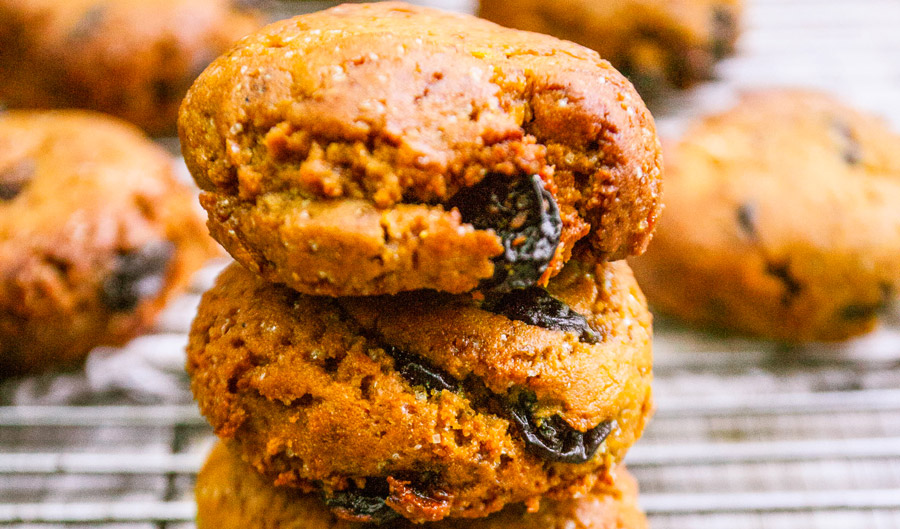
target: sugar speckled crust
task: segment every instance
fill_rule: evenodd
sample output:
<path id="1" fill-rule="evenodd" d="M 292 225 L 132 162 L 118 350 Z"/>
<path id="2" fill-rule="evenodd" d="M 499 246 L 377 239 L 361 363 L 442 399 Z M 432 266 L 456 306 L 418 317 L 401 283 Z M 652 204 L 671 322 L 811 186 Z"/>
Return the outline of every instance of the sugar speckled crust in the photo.
<path id="1" fill-rule="evenodd" d="M 179 105 L 191 83 L 209 63 L 243 36 L 264 24 L 257 14 L 237 9 L 231 0 L 0 0 L 0 102 L 11 108 L 85 108 L 112 114 L 136 124 L 153 135 L 174 134 Z"/>
<path id="2" fill-rule="evenodd" d="M 489 312 L 477 296 L 418 292 L 374 298 L 312 297 L 266 282 L 235 264 L 226 269 L 202 301 L 190 335 L 187 364 L 195 397 L 219 436 L 229 440 L 256 469 L 278 484 L 330 493 L 373 480 L 399 479 L 414 483 L 414 493 L 404 496 L 392 488 L 391 507 L 413 521 L 436 521 L 446 517 L 482 517 L 510 503 L 569 497 L 599 485 L 640 435 L 651 411 L 651 321 L 642 296 L 625 262 L 589 265 L 573 259 L 548 287 L 549 292 L 586 318 L 599 337 L 596 343 L 584 343 L 577 333 L 539 327 Z M 571 428 L 581 432 L 614 420 L 611 432 L 594 456 L 581 463 L 552 462 L 530 451 L 508 410 L 524 394 L 532 395 L 534 417 L 559 417 Z M 404 377 L 396 360 L 401 353 L 441 371 L 458 389 L 426 389 Z"/>
<path id="3" fill-rule="evenodd" d="M 281 487 L 275 487 L 268 483 L 220 442 L 213 449 L 205 465 L 198 475 L 195 494 L 198 506 L 197 521 L 198 529 L 355 529 L 412 529 L 420 526 L 401 519 L 382 525 L 352 523 L 337 518 L 326 508 L 319 496 Z M 529 513 L 522 505 L 510 506 L 496 514 L 475 520 L 448 519 L 429 526 L 435 529 L 647 529 L 646 518 L 637 504 L 637 484 L 623 466 L 615 470 L 613 484 L 597 493 L 590 493 L 577 499 L 542 502 L 538 511 Z"/>
<path id="4" fill-rule="evenodd" d="M 210 213 L 210 230 L 238 261 L 271 281 L 284 283 L 304 293 L 340 296 L 384 294 L 426 288 L 456 293 L 472 290 L 494 273 L 493 258 L 501 253 L 498 237 L 491 229 L 475 229 L 447 205 L 460 189 L 475 185 L 491 173 L 515 180 L 538 175 L 559 206 L 562 223 L 561 243 L 540 284 L 559 272 L 577 244 L 600 258 L 617 259 L 644 251 L 660 209 L 661 158 L 653 120 L 631 84 L 593 51 L 551 37 L 505 29 L 480 19 L 392 2 L 342 6 L 272 24 L 244 41 L 211 65 L 192 87 L 182 108 L 179 125 L 185 160 L 203 190 L 202 203 Z"/>
<path id="5" fill-rule="evenodd" d="M 214 243 L 207 233 L 191 192 L 175 180 L 169 156 L 130 125 L 102 115 L 78 111 L 14 112 L 0 114 L 0 345 L 0 376 L 77 364 L 94 346 L 122 344 L 148 325 L 167 299 L 186 284 L 190 275 L 213 253 Z"/>
<path id="6" fill-rule="evenodd" d="M 673 88 L 684 89 L 711 77 L 716 61 L 732 53 L 738 34 L 743 1 L 739 0 L 558 0 L 552 2 L 541 0 L 519 0 L 513 9 L 508 0 L 480 0 L 480 16 L 509 27 L 546 33 L 582 44 L 595 50 L 633 81 L 642 96 L 650 101 Z"/>
<path id="7" fill-rule="evenodd" d="M 858 112 L 825 95 L 807 91 L 769 90 L 749 93 L 731 110 L 698 121 L 667 153 L 667 208 L 653 244 L 645 255 L 632 261 L 635 271 L 652 304 L 661 310 L 697 324 L 716 326 L 788 342 L 844 339 L 869 331 L 876 324 L 879 312 L 897 298 L 900 274 L 900 137 L 875 117 Z"/>

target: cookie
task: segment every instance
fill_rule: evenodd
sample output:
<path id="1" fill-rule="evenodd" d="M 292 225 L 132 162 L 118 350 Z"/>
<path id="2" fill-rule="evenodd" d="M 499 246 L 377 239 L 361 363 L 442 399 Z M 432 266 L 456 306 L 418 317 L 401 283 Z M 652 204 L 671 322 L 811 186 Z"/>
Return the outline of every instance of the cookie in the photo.
<path id="1" fill-rule="evenodd" d="M 236 7 L 237 2 L 226 0 L 66 0 L 0 0 L 0 102 L 11 108 L 85 108 L 109 113 L 133 122 L 154 135 L 174 133 L 179 105 L 191 83 L 208 64 L 241 37 L 263 25 L 259 15 Z"/>
<path id="2" fill-rule="evenodd" d="M 239 262 L 270 281 L 283 283 L 306 294 L 339 296 L 388 294 L 425 288 L 455 293 L 481 288 L 502 291 L 544 284 L 563 267 L 576 245 L 596 258 L 615 259 L 642 252 L 649 239 L 660 207 L 660 157 L 653 119 L 628 81 L 590 50 L 551 37 L 505 29 L 484 20 L 393 2 L 341 6 L 276 23 L 251 36 L 215 62 L 199 77 L 186 98 L 178 123 L 186 162 L 202 190 L 211 232 Z"/>
<path id="3" fill-rule="evenodd" d="M 715 326 L 787 342 L 845 339 L 872 330 L 880 311 L 896 298 L 900 277 L 900 137 L 877 118 L 856 111 L 821 93 L 791 90 L 769 90 L 746 94 L 732 110 L 700 120 L 667 153 L 667 209 L 650 251 L 633 262 L 636 273 L 652 304 L 662 311 L 696 324 Z"/>
<path id="4" fill-rule="evenodd" d="M 345 521 L 331 513 L 318 496 L 283 487 L 275 487 L 261 478 L 255 471 L 227 449 L 224 444 L 219 443 L 213 449 L 207 461 L 197 477 L 196 498 L 198 506 L 197 529 L 245 529 L 270 528 L 293 529 L 375 528 L 410 529 L 420 527 L 402 519 L 383 525 L 368 524 L 363 525 Z M 564 529 L 577 527 L 585 529 L 643 529 L 647 527 L 646 519 L 637 504 L 637 484 L 623 466 L 615 470 L 613 485 L 602 492 L 568 500 L 542 502 L 539 511 L 529 513 L 522 505 L 511 506 L 491 516 L 475 520 L 449 519 L 432 525 L 434 529 Z"/>
<path id="5" fill-rule="evenodd" d="M 593 265 L 573 259 L 545 290 L 540 287 L 487 297 L 422 291 L 370 298 L 313 297 L 267 282 L 235 264 L 223 272 L 213 289 L 204 295 L 190 334 L 187 367 L 200 408 L 219 436 L 229 441 L 253 467 L 273 483 L 323 493 L 337 516 L 356 521 L 386 520 L 398 514 L 417 522 L 436 521 L 446 517 L 482 517 L 510 503 L 538 502 L 542 496 L 564 498 L 591 490 L 609 475 L 642 431 L 651 409 L 651 321 L 642 295 L 624 261 Z"/>
<path id="6" fill-rule="evenodd" d="M 633 82 L 642 96 L 651 100 L 673 89 L 685 89 L 712 77 L 715 62 L 733 53 L 743 7 L 741 0 L 558 0 L 551 2 L 540 0 L 527 0 L 516 2 L 514 10 L 506 0 L 480 0 L 480 16 L 506 26 L 549 34 L 577 42 L 598 51 L 601 57 L 608 60 Z"/>
<path id="7" fill-rule="evenodd" d="M 170 157 L 129 124 L 97 114 L 79 111 L 39 112 L 13 111 L 0 115 L 0 375 L 34 372 L 55 366 L 68 366 L 77 363 L 95 346 L 121 344 L 149 325 L 168 298 L 187 283 L 188 277 L 213 252 L 213 244 L 193 203 L 194 195 L 174 179 Z"/>

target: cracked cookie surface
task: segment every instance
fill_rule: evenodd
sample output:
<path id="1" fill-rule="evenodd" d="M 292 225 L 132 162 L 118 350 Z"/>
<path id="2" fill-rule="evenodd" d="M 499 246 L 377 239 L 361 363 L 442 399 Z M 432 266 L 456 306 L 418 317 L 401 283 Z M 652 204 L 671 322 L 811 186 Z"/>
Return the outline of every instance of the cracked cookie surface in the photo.
<path id="1" fill-rule="evenodd" d="M 180 102 L 193 81 L 209 63 L 243 36 L 262 26 L 264 22 L 256 13 L 236 8 L 237 2 L 223 0 L 0 0 L 0 102 L 11 108 L 84 108 L 112 114 L 136 124 L 152 135 L 174 134 Z"/>
<path id="2" fill-rule="evenodd" d="M 805 91 L 771 90 L 748 93 L 733 109 L 701 120 L 688 130 L 681 141 L 666 149 L 667 173 L 666 211 L 650 251 L 632 262 L 638 279 L 654 307 L 690 322 L 721 327 L 788 342 L 845 339 L 871 330 L 880 312 L 896 299 L 900 280 L 900 138 L 876 117 L 856 111 L 825 95 Z"/>
<path id="3" fill-rule="evenodd" d="M 552 37 L 505 29 L 484 20 L 391 2 L 343 6 L 273 24 L 245 40 L 210 66 L 188 93 L 179 121 L 185 161 L 204 192 L 201 201 L 210 214 L 210 231 L 239 262 L 271 281 L 283 283 L 303 293 L 339 296 L 387 294 L 426 288 L 454 293 L 470 291 L 507 269 L 514 285 L 543 285 L 560 270 L 577 246 L 597 258 L 618 259 L 644 251 L 660 209 L 661 159 L 653 119 L 629 82 L 593 51 Z"/>
<path id="4" fill-rule="evenodd" d="M 733 52 L 738 33 L 742 7 L 742 0 L 558 0 L 551 2 L 540 0 L 519 0 L 512 9 L 506 0 L 480 0 L 480 16 L 506 26 L 549 34 L 579 43 L 599 52 L 600 56 L 609 61 L 633 82 L 642 96 L 651 101 L 673 88 L 685 89 L 712 77 L 714 63 Z"/>
<path id="5" fill-rule="evenodd" d="M 281 487 L 275 487 L 268 483 L 222 443 L 218 443 L 213 449 L 198 477 L 195 493 L 198 507 L 197 520 L 198 529 L 372 529 L 378 527 L 389 529 L 412 529 L 420 526 L 401 519 L 381 525 L 352 523 L 338 518 L 326 508 L 319 496 Z M 620 466 L 616 470 L 610 484 L 597 493 L 589 493 L 578 499 L 543 501 L 538 511 L 529 513 L 523 505 L 514 505 L 490 516 L 474 520 L 450 519 L 433 524 L 435 529 L 645 529 L 647 522 L 637 503 L 637 484 L 625 468 Z"/>
<path id="6" fill-rule="evenodd" d="M 187 283 L 189 276 L 214 254 L 214 242 L 208 236 L 191 191 L 176 181 L 169 156 L 130 125 L 99 114 L 78 111 L 40 112 L 13 111 L 0 114 L 0 376 L 39 371 L 56 365 L 69 366 L 80 361 L 95 345 L 119 345 L 147 327 L 168 298 Z"/>
<path id="7" fill-rule="evenodd" d="M 445 518 L 485 516 L 509 503 L 568 497 L 591 489 L 606 478 L 640 434 L 651 411 L 651 320 L 642 296 L 625 262 L 591 265 L 573 258 L 549 284 L 539 306 L 552 317 L 536 318 L 527 310 L 512 311 L 509 306 L 533 302 L 533 298 L 506 300 L 423 291 L 367 298 L 313 297 L 268 283 L 236 264 L 226 269 L 202 301 L 190 335 L 188 369 L 201 410 L 221 436 L 271 482 L 310 491 L 319 489 L 339 516 L 360 521 L 386 518 L 392 510 L 414 521 L 435 521 Z"/>

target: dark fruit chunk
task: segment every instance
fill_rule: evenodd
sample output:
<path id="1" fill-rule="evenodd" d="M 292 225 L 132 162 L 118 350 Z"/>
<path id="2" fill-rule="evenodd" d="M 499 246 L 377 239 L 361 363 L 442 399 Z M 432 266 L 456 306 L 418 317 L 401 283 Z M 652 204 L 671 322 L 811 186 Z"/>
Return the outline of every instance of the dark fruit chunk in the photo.
<path id="1" fill-rule="evenodd" d="M 392 347 L 388 347 L 387 352 L 394 360 L 395 367 L 404 379 L 414 386 L 424 386 L 429 392 L 446 390 L 453 392 L 458 391 L 458 385 L 455 379 L 444 371 L 429 364 L 425 360 Z"/>
<path id="2" fill-rule="evenodd" d="M 755 205 L 751 203 L 744 203 L 739 206 L 737 210 L 737 219 L 740 227 L 747 236 L 752 239 L 756 239 L 758 234 L 756 227 L 757 211 Z"/>
<path id="3" fill-rule="evenodd" d="M 366 481 L 366 486 L 362 489 L 357 488 L 336 492 L 325 498 L 325 503 L 338 518 L 352 522 L 373 523 L 378 524 L 387 522 L 398 517 L 398 513 L 384 503 L 390 494 L 390 490 L 387 481 L 369 477 Z"/>
<path id="4" fill-rule="evenodd" d="M 104 304 L 113 311 L 127 311 L 135 309 L 141 300 L 152 297 L 160 293 L 164 286 L 165 275 L 169 264 L 174 254 L 174 245 L 168 241 L 157 241 L 146 245 L 139 249 L 118 255 L 112 273 L 104 282 L 102 286 L 102 299 Z"/>
<path id="5" fill-rule="evenodd" d="M 390 496 L 385 502 L 389 505 L 401 509 L 405 513 L 414 515 L 416 519 L 428 521 L 438 521 L 449 515 L 452 496 L 443 491 L 426 485 L 427 480 L 418 475 L 418 479 L 410 480 L 397 479 L 393 477 L 387 478 L 390 489 Z M 428 489 L 427 493 L 421 492 Z"/>
<path id="6" fill-rule="evenodd" d="M 91 36 L 92 34 L 105 19 L 107 10 L 107 6 L 101 2 L 88 8 L 77 22 L 69 33 L 70 40 L 82 40 Z"/>
<path id="7" fill-rule="evenodd" d="M 858 165 L 862 160 L 862 148 L 850 126 L 843 122 L 837 120 L 832 124 L 842 144 L 842 159 L 849 165 Z"/>
<path id="8" fill-rule="evenodd" d="M 494 300 L 490 300 L 482 307 L 491 312 L 505 316 L 510 319 L 552 330 L 571 331 L 578 333 L 580 341 L 590 344 L 595 344 L 599 342 L 601 337 L 588 323 L 584 317 L 570 308 L 566 303 L 550 295 L 545 289 L 538 287 L 531 287 L 526 289 L 512 291 Z"/>
<path id="9" fill-rule="evenodd" d="M 795 297 L 799 295 L 803 288 L 802 284 L 792 275 L 788 262 L 768 262 L 766 269 L 766 273 L 772 276 L 781 282 L 784 287 L 784 291 L 781 302 L 785 305 L 790 305 L 793 301 Z"/>
<path id="10" fill-rule="evenodd" d="M 159 79 L 152 82 L 151 86 L 154 96 L 155 101 L 162 103 L 170 102 L 183 95 L 175 85 L 174 81 L 162 79 Z"/>
<path id="11" fill-rule="evenodd" d="M 448 204 L 458 209 L 464 221 L 481 230 L 493 229 L 501 239 L 504 247 L 504 253 L 495 259 L 495 272 L 493 277 L 483 282 L 482 289 L 504 292 L 534 285 L 546 270 L 555 253 L 560 237 L 562 224 L 557 204 L 551 194 L 545 190 L 539 176 L 513 178 L 493 173 L 474 186 L 459 191 Z"/>
<path id="12" fill-rule="evenodd" d="M 36 170 L 36 163 L 32 158 L 27 158 L 17 162 L 11 167 L 0 170 L 0 200 L 11 200 L 20 194 L 33 177 Z"/>
<path id="13" fill-rule="evenodd" d="M 534 419 L 530 400 L 524 396 L 510 410 L 513 420 L 517 424 L 525 439 L 527 450 L 546 461 L 578 464 L 591 460 L 598 449 L 612 431 L 614 423 L 610 421 L 604 422 L 586 432 L 580 432 L 574 429 L 559 416 L 554 416 L 542 419 Z"/>
<path id="14" fill-rule="evenodd" d="M 738 24 L 735 14 L 731 9 L 719 6 L 714 8 L 713 13 L 713 21 L 712 42 L 711 46 L 713 55 L 716 59 L 721 59 L 733 52 L 733 43 L 737 36 L 738 28 Z"/>
<path id="15" fill-rule="evenodd" d="M 841 318 L 848 320 L 866 320 L 877 317 L 879 314 L 886 313 L 891 307 L 892 302 L 896 297 L 896 293 L 892 285 L 885 283 L 880 286 L 881 293 L 879 301 L 875 303 L 865 304 L 851 304 L 841 309 L 840 314 Z"/>

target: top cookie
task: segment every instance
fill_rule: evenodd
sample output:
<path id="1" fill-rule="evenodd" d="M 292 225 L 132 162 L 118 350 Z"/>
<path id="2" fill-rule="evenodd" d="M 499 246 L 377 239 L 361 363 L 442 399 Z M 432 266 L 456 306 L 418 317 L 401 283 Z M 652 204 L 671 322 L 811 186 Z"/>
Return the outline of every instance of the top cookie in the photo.
<path id="1" fill-rule="evenodd" d="M 136 124 L 152 135 L 174 133 L 179 105 L 191 83 L 208 64 L 241 37 L 264 25 L 261 17 L 240 7 L 238 0 L 0 0 L 0 103 L 17 108 L 84 108 L 110 113 Z"/>
<path id="2" fill-rule="evenodd" d="M 657 308 L 695 323 L 717 326 L 788 342 L 843 339 L 866 332 L 874 326 L 880 311 L 897 296 L 900 286 L 900 139 L 877 118 L 857 111 L 824 94 L 790 90 L 770 90 L 747 94 L 732 110 L 703 119 L 690 128 L 682 141 L 667 150 L 667 210 L 649 252 L 633 262 L 636 274 L 649 299 Z"/>
<path id="3" fill-rule="evenodd" d="M 201 187 L 212 233 L 238 261 L 269 280 L 284 283 L 303 293 L 335 296 L 384 294 L 426 288 L 458 293 L 481 287 L 502 290 L 547 283 L 576 249 L 610 260 L 643 252 L 660 211 L 661 157 L 653 120 L 631 84 L 593 51 L 552 37 L 505 29 L 484 20 L 391 2 L 343 6 L 279 22 L 246 39 L 210 66 L 189 91 L 178 124 L 186 163 Z"/>

